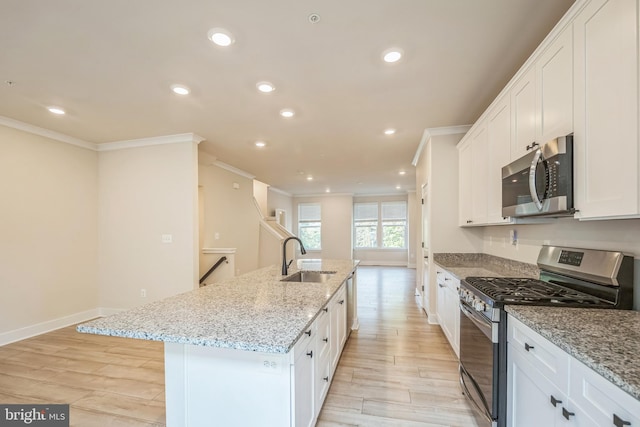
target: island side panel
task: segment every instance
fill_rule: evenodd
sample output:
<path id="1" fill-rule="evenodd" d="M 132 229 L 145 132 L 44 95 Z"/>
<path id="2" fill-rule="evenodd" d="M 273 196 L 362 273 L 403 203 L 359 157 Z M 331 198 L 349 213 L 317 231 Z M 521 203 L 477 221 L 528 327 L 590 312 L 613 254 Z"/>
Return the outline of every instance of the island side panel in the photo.
<path id="1" fill-rule="evenodd" d="M 264 353 L 171 343 L 166 342 L 165 347 L 165 383 L 167 427 L 209 427 L 215 425 L 226 426 L 236 425 L 291 426 L 291 362 L 289 354 Z"/>

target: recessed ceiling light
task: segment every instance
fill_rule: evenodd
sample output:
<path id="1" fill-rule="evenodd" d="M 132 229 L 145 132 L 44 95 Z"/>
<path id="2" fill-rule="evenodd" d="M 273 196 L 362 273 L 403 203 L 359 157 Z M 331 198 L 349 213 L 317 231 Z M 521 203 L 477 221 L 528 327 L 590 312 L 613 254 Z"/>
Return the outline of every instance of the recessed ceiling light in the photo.
<path id="1" fill-rule="evenodd" d="M 402 170 L 400 172 L 399 170 L 399 175 L 405 175 L 406 173 L 406 171 Z"/>
<path id="2" fill-rule="evenodd" d="M 388 130 L 387 128 L 384 132 L 385 135 L 392 135 L 396 133 L 396 129 L 390 128 Z"/>
<path id="3" fill-rule="evenodd" d="M 283 109 L 280 111 L 280 115 L 285 118 L 290 118 L 294 116 L 295 114 L 295 112 L 293 110 L 289 109 Z"/>
<path id="4" fill-rule="evenodd" d="M 261 148 L 266 146 L 266 142 L 262 141 L 256 141 L 255 144 L 255 146 Z"/>
<path id="5" fill-rule="evenodd" d="M 314 179 L 313 176 L 310 175 L 306 177 L 307 181 L 312 181 Z"/>
<path id="6" fill-rule="evenodd" d="M 256 86 L 258 90 L 264 93 L 269 93 L 274 91 L 275 90 L 275 86 L 271 83 L 266 81 L 260 81 L 262 82 L 258 82 Z"/>
<path id="7" fill-rule="evenodd" d="M 324 191 L 327 193 L 330 193 L 331 192 L 330 188 L 328 188 Z"/>
<path id="8" fill-rule="evenodd" d="M 224 47 L 229 46 L 235 42 L 235 40 L 231 33 L 224 29 L 220 28 L 213 28 L 208 31 L 208 38 L 214 43 L 219 46 Z"/>
<path id="9" fill-rule="evenodd" d="M 388 63 L 394 63 L 398 61 L 402 58 L 403 54 L 403 50 L 396 48 L 392 48 L 384 51 L 382 55 L 383 60 Z"/>
<path id="10" fill-rule="evenodd" d="M 47 106 L 48 111 L 54 114 L 59 115 L 64 115 L 65 113 L 64 109 L 60 108 L 62 107 L 53 106 L 49 106 L 48 108 Z"/>
<path id="11" fill-rule="evenodd" d="M 395 188 L 398 190 L 402 189 L 401 188 L 400 184 L 399 186 L 398 184 Z"/>
<path id="12" fill-rule="evenodd" d="M 181 95 L 186 95 L 190 93 L 190 91 L 188 87 L 182 85 L 174 84 L 175 85 L 171 85 L 171 90 L 175 93 Z"/>

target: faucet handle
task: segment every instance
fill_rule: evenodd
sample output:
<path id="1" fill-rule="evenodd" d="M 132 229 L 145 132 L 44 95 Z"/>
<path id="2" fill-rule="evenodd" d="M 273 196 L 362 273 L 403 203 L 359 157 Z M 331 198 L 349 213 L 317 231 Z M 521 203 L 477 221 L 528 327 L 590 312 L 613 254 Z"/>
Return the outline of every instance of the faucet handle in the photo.
<path id="1" fill-rule="evenodd" d="M 291 265 L 293 261 L 293 259 L 292 259 L 287 263 L 287 267 L 288 269 Z"/>

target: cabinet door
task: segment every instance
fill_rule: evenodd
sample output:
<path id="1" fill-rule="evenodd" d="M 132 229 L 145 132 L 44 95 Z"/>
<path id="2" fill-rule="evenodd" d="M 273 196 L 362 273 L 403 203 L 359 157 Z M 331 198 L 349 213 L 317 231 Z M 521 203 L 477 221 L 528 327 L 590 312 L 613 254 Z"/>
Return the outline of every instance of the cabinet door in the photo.
<path id="1" fill-rule="evenodd" d="M 447 328 L 450 333 L 450 343 L 457 357 L 459 357 L 460 327 L 459 325 L 460 321 L 459 296 L 459 281 L 453 281 L 446 286 L 445 294 L 446 318 Z"/>
<path id="2" fill-rule="evenodd" d="M 574 86 L 575 118 L 574 150 L 575 160 L 575 195 L 579 218 L 597 218 L 635 216 L 639 214 L 639 198 L 638 165 L 639 160 L 638 121 L 638 5 L 636 0 L 592 0 L 574 20 L 574 45 L 575 82 Z"/>
<path id="3" fill-rule="evenodd" d="M 567 402 L 567 396 L 544 376 L 509 343 L 508 348 L 508 391 L 507 426 L 518 427 L 538 427 L 543 426 L 548 427 L 555 426 L 562 415 L 562 404 Z"/>
<path id="4" fill-rule="evenodd" d="M 474 134 L 471 141 L 472 147 L 471 149 L 472 175 L 471 189 L 472 193 L 472 220 L 475 225 L 487 224 L 487 210 L 488 190 L 487 186 L 488 180 L 488 144 L 486 122 L 481 122 Z"/>
<path id="5" fill-rule="evenodd" d="M 487 223 L 497 223 L 508 222 L 508 218 L 502 217 L 502 167 L 510 163 L 511 131 L 511 100 L 509 96 L 504 96 L 495 106 L 489 115 L 487 127 L 488 147 L 488 162 L 487 185 L 488 194 Z"/>
<path id="6" fill-rule="evenodd" d="M 511 93 L 513 136 L 511 147 L 511 160 L 515 160 L 521 157 L 527 153 L 527 147 L 536 141 L 536 112 L 535 79 L 535 69 L 533 66 L 522 76 L 514 86 Z"/>
<path id="7" fill-rule="evenodd" d="M 311 340 L 305 349 L 303 354 L 296 358 L 293 368 L 294 372 L 294 400 L 293 405 L 294 413 L 295 427 L 309 427 L 313 425 L 314 417 L 314 340 Z"/>
<path id="8" fill-rule="evenodd" d="M 471 199 L 472 195 L 472 169 L 472 160 L 471 139 L 459 147 L 459 223 L 460 226 L 467 226 L 473 223 L 472 203 Z"/>
<path id="9" fill-rule="evenodd" d="M 332 299 L 330 303 L 331 327 L 331 373 L 335 372 L 346 338 L 347 325 L 346 324 L 346 297 L 344 283 L 343 286 Z"/>
<path id="10" fill-rule="evenodd" d="M 543 53 L 536 63 L 536 80 L 538 117 L 537 132 L 537 141 L 542 144 L 556 137 L 567 135 L 573 132 L 573 38 L 572 29 L 569 25 L 559 36 Z"/>

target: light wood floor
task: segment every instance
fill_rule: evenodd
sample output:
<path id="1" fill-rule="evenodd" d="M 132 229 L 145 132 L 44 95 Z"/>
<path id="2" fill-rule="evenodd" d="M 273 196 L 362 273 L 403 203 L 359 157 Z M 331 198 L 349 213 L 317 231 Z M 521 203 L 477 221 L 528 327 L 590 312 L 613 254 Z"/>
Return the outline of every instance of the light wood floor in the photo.
<path id="1" fill-rule="evenodd" d="M 475 426 L 470 409 L 458 387 L 456 359 L 439 327 L 427 324 L 426 317 L 414 299 L 415 270 L 395 267 L 361 267 L 358 271 L 358 303 L 360 330 L 353 332 L 346 346 L 318 422 L 318 427 L 351 426 L 381 427 L 414 426 Z M 15 343 L 0 347 L 0 403 L 71 403 L 71 425 L 79 427 L 165 427 L 163 343 L 81 334 L 69 327 Z"/>

